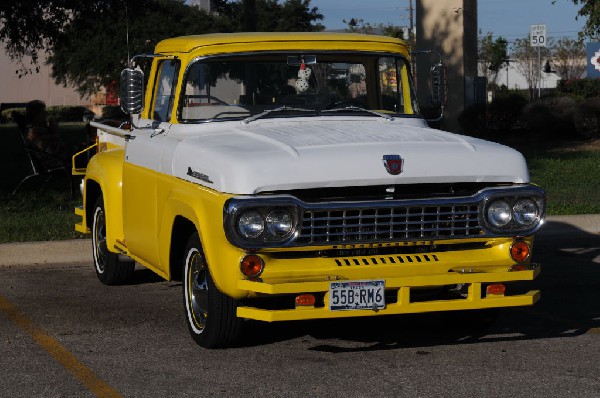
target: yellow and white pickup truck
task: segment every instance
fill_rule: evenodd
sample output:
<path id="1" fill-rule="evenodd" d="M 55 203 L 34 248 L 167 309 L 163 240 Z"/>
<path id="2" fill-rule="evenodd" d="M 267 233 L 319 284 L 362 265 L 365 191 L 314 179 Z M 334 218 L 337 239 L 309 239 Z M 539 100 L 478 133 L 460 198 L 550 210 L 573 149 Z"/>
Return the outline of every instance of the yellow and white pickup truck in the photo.
<path id="1" fill-rule="evenodd" d="M 185 316 L 192 338 L 203 347 L 231 346 L 241 336 L 244 320 L 277 321 L 379 316 L 439 311 L 473 310 L 472 315 L 495 308 L 534 305 L 540 292 L 515 290 L 512 282 L 534 280 L 541 268 L 530 262 L 533 235 L 545 218 L 545 191 L 531 184 L 523 155 L 505 146 L 429 128 L 419 112 L 412 86 L 409 49 L 402 40 L 370 35 L 323 33 L 244 33 L 181 37 L 160 41 L 153 54 L 137 55 L 122 75 L 121 107 L 132 116 L 130 128 L 118 128 L 99 123 L 97 151 L 82 174 L 83 205 L 75 210 L 81 218 L 75 229 L 92 235 L 95 270 L 103 284 L 127 283 L 136 261 L 167 280 L 182 279 Z M 433 98 L 443 96 L 444 70 L 439 63 L 432 67 Z M 146 74 L 135 64 L 141 59 L 152 66 Z"/>

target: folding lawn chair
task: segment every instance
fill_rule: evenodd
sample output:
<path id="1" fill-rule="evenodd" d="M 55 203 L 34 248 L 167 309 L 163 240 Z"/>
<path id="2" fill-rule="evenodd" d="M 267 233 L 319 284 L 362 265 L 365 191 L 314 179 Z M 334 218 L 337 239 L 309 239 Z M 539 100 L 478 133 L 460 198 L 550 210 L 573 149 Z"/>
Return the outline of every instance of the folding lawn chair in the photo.
<path id="1" fill-rule="evenodd" d="M 66 164 L 59 158 L 47 152 L 37 149 L 29 144 L 27 138 L 27 126 L 23 116 L 15 112 L 12 116 L 17 123 L 17 126 L 22 139 L 24 152 L 25 151 L 30 168 L 30 172 L 16 186 L 12 193 L 14 195 L 25 182 L 36 177 L 40 177 L 43 181 L 41 188 L 42 190 L 55 174 L 64 174 L 69 184 L 69 192 L 73 195 L 73 184 L 71 176 L 71 166 Z"/>

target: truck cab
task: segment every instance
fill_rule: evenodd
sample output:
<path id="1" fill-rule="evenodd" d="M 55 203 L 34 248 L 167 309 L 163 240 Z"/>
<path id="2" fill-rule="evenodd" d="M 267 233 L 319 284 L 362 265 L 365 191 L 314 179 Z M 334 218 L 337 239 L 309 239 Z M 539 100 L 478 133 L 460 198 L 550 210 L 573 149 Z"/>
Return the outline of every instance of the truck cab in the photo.
<path id="1" fill-rule="evenodd" d="M 545 220 L 545 193 L 530 182 L 524 157 L 513 149 L 494 143 L 429 128 L 420 114 L 412 82 L 409 47 L 399 39 L 369 35 L 334 33 L 238 33 L 181 37 L 160 41 L 153 54 L 138 56 L 122 76 L 121 105 L 131 116 L 130 128 L 118 128 L 94 122 L 99 131 L 97 149 L 83 173 L 83 205 L 75 211 L 81 218 L 75 229 L 91 235 L 96 274 L 104 284 L 127 283 L 136 262 L 168 280 L 181 279 L 184 314 L 192 339 L 208 348 L 233 345 L 243 333 L 244 320 L 277 321 L 376 316 L 437 311 L 485 311 L 496 308 L 534 305 L 540 292 L 512 290 L 513 282 L 533 280 L 541 269 L 530 261 L 534 234 Z M 444 92 L 439 63 L 432 68 L 434 98 Z M 135 60 L 150 66 L 145 72 L 136 67 Z"/>

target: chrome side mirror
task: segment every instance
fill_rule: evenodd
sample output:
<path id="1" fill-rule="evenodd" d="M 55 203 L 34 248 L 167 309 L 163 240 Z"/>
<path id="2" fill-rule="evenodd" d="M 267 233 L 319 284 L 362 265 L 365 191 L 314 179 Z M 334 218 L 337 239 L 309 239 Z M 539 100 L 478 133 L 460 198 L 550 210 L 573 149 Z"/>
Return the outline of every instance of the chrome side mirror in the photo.
<path id="1" fill-rule="evenodd" d="M 125 114 L 138 114 L 143 110 L 144 90 L 144 75 L 143 70 L 131 68 L 125 68 L 121 74 L 120 97 L 121 108 Z"/>
<path id="2" fill-rule="evenodd" d="M 433 105 L 439 106 L 443 106 L 446 102 L 446 66 L 441 62 L 432 66 L 430 71 L 431 87 L 431 101 Z"/>
<path id="3" fill-rule="evenodd" d="M 436 112 L 438 116 L 434 118 L 430 118 L 426 117 L 425 120 L 432 122 L 440 121 L 443 117 L 444 113 L 444 108 L 447 97 L 446 74 L 446 67 L 442 61 L 441 55 L 438 51 L 432 50 L 419 50 L 415 51 L 411 51 L 411 55 L 415 56 L 422 55 L 432 55 L 437 57 L 437 63 L 433 64 L 430 69 L 430 78 L 429 84 L 431 92 L 427 102 L 434 108 L 439 108 Z"/>

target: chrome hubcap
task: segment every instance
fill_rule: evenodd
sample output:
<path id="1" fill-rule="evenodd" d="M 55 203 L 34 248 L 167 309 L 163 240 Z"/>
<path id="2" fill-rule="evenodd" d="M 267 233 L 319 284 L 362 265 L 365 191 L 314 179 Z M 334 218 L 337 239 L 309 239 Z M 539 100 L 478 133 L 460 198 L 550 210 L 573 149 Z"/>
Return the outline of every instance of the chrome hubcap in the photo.
<path id="1" fill-rule="evenodd" d="M 208 291 L 207 270 L 200 253 L 196 252 L 189 258 L 187 284 L 189 307 L 192 319 L 196 327 L 201 331 L 205 328 L 207 316 L 208 316 Z"/>

